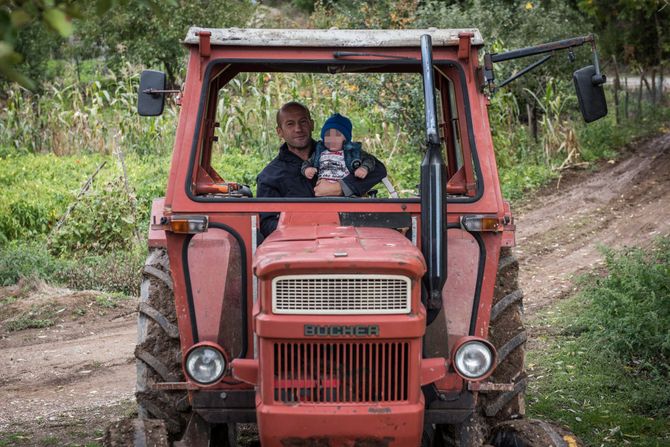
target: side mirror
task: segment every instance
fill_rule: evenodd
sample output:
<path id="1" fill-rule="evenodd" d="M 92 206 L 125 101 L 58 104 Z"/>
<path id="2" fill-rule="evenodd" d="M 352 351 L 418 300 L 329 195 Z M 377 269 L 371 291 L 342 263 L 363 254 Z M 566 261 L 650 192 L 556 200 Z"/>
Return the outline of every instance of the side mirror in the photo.
<path id="1" fill-rule="evenodd" d="M 165 100 L 166 79 L 166 75 L 162 72 L 150 70 L 146 70 L 141 73 L 139 90 L 138 95 L 138 112 L 140 116 L 160 116 L 163 112 Z"/>
<path id="2" fill-rule="evenodd" d="M 596 69 L 594 65 L 590 65 L 574 72 L 573 77 L 580 110 L 586 123 L 597 120 L 607 115 L 607 106 L 604 91 L 602 85 L 604 81 L 604 76 L 596 76 Z"/>

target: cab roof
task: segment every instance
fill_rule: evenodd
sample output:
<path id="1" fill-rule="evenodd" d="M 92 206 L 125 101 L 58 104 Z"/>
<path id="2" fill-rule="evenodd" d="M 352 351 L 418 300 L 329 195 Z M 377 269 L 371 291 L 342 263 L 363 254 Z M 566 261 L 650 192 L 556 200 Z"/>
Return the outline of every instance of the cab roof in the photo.
<path id="1" fill-rule="evenodd" d="M 420 37 L 425 34 L 431 35 L 433 47 L 458 46 L 460 33 L 473 33 L 471 44 L 475 46 L 483 46 L 483 39 L 478 29 L 474 28 L 452 29 L 439 29 L 435 28 L 399 30 L 321 29 L 262 29 L 240 28 L 210 28 L 190 27 L 183 44 L 199 44 L 198 32 L 207 31 L 211 32 L 210 45 L 235 46 L 273 47 L 336 47 L 340 48 L 381 47 L 420 47 Z"/>

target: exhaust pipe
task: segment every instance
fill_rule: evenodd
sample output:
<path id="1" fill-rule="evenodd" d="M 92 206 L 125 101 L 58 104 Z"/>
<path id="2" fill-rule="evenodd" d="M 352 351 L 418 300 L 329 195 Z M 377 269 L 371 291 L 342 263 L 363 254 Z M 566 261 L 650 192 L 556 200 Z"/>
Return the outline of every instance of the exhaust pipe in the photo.
<path id="1" fill-rule="evenodd" d="M 442 289 L 447 277 L 447 245 L 446 240 L 447 234 L 446 169 L 441 150 L 440 139 L 437 126 L 437 113 L 434 86 L 434 76 L 432 60 L 432 41 L 430 35 L 421 35 L 421 48 L 425 109 L 427 145 L 427 151 L 421 165 L 421 179 L 420 183 L 421 203 L 421 246 L 424 257 L 427 263 L 427 272 L 423 280 L 424 285 L 428 293 L 425 303 L 429 312 L 428 325 L 437 314 L 442 305 Z"/>

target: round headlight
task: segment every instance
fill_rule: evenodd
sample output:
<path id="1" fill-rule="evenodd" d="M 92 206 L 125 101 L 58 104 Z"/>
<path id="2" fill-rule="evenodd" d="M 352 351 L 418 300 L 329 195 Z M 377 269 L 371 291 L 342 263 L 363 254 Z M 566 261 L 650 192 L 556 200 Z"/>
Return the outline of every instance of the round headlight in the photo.
<path id="1" fill-rule="evenodd" d="M 223 374 L 226 368 L 226 361 L 222 353 L 213 347 L 207 346 L 195 347 L 188 355 L 185 364 L 188 375 L 195 381 L 204 384 L 210 384 L 218 380 Z"/>
<path id="2" fill-rule="evenodd" d="M 459 373 L 466 378 L 475 379 L 485 376 L 490 370 L 493 365 L 493 361 L 494 355 L 486 344 L 478 341 L 469 341 L 460 346 L 456 352 L 454 359 L 455 366 Z"/>

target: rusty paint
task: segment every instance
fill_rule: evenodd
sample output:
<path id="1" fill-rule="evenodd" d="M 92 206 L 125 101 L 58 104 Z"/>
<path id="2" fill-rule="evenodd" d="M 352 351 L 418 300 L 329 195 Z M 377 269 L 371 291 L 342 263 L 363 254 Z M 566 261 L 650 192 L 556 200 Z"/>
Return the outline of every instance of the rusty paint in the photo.
<path id="1" fill-rule="evenodd" d="M 202 58 L 209 58 L 211 55 L 211 43 L 210 45 L 211 31 L 200 31 L 195 34 L 198 36 L 199 48 L 199 53 Z"/>

